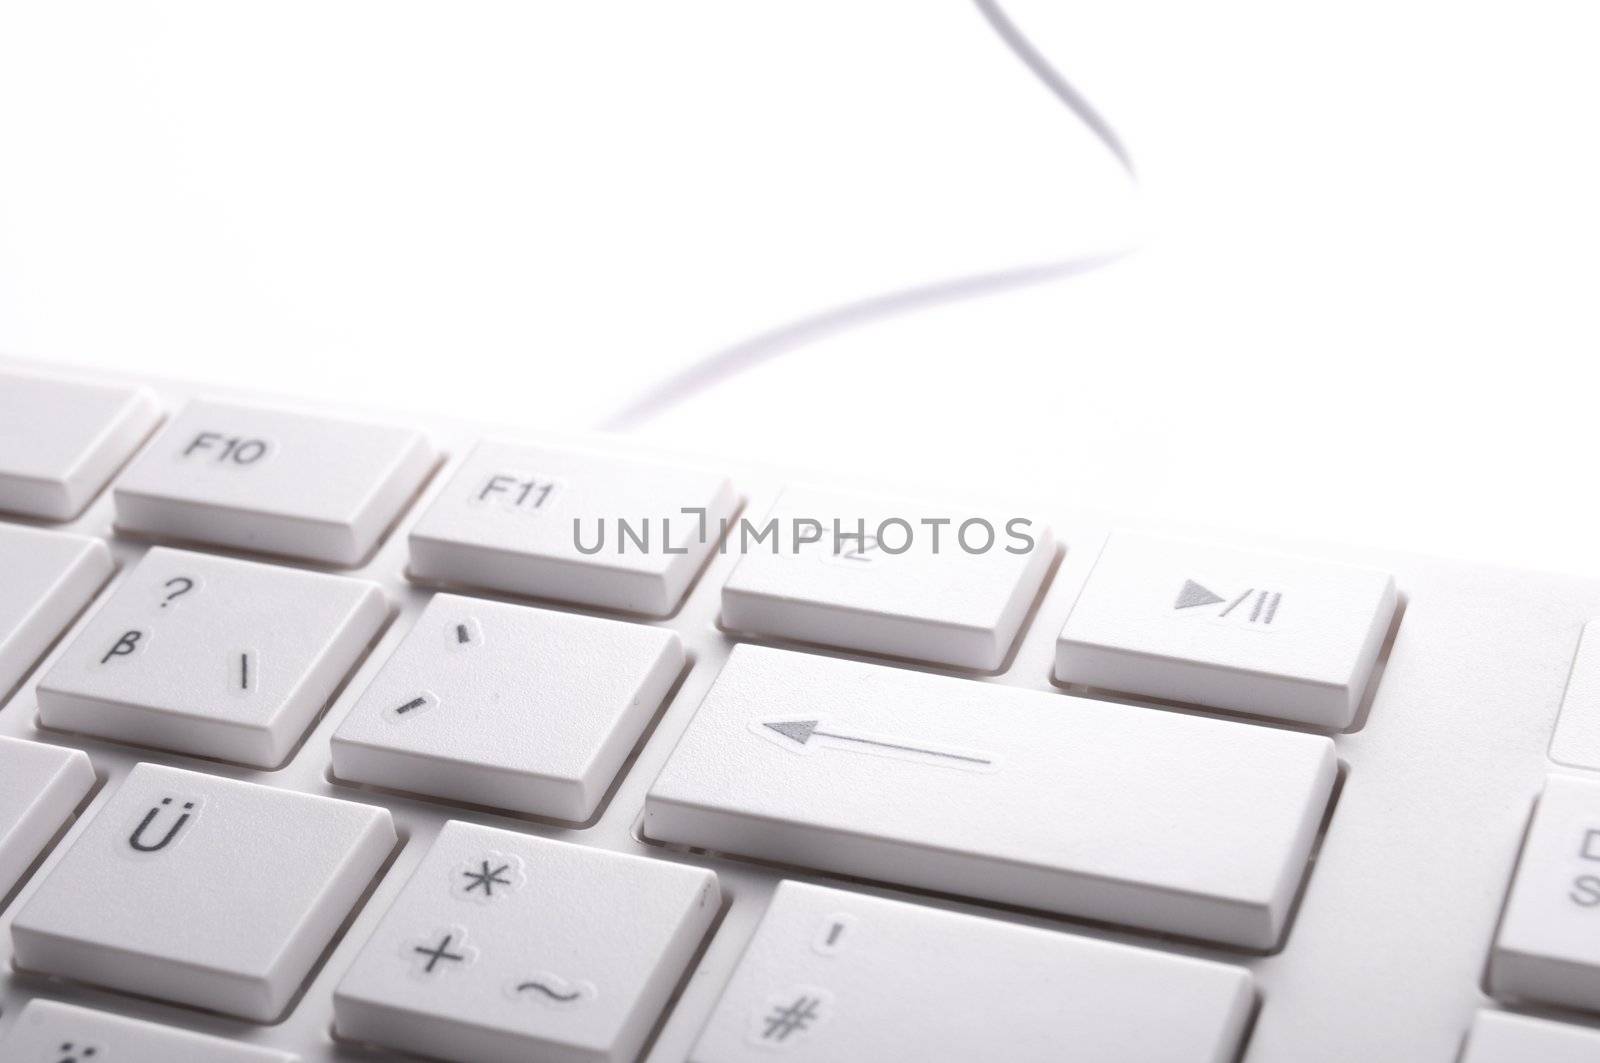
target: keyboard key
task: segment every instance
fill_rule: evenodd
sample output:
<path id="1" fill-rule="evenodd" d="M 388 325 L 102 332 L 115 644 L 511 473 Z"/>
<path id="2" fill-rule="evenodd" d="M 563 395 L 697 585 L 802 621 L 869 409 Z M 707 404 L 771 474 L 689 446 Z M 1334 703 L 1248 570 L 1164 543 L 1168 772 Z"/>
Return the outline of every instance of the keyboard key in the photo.
<path id="1" fill-rule="evenodd" d="M 722 621 L 729 629 L 980 670 L 1000 668 L 1045 578 L 1055 553 L 1050 528 L 1016 515 L 804 488 L 786 489 L 766 519 L 774 524 L 773 537 L 764 543 L 738 542 L 744 553 L 722 591 Z"/>
<path id="2" fill-rule="evenodd" d="M 7 1037 L 0 1044 L 3 1058 L 21 1063 L 223 1063 L 299 1063 L 300 1055 L 249 1045 L 78 1006 L 36 998 L 26 1003 Z"/>
<path id="3" fill-rule="evenodd" d="M 0 898 L 4 898 L 94 787 L 95 774 L 88 756 L 80 751 L 0 736 Z"/>
<path id="4" fill-rule="evenodd" d="M 1489 967 L 1489 990 L 1498 997 L 1600 1010 L 1600 862 L 1600 782 L 1569 776 L 1550 776 L 1535 811 L 1510 890 Z"/>
<path id="5" fill-rule="evenodd" d="M 1353 722 L 1396 609 L 1396 590 L 1391 574 L 1366 568 L 1227 548 L 1119 531 L 1108 539 L 1058 639 L 1055 673 L 1060 681 L 1304 723 L 1335 731 Z"/>
<path id="6" fill-rule="evenodd" d="M 96 539 L 0 524 L 0 658 L 0 700 L 7 695 L 106 582 L 115 566 L 105 543 Z"/>
<path id="7" fill-rule="evenodd" d="M 49 872 L 16 916 L 11 932 L 18 966 L 262 1022 L 275 1022 L 397 843 L 388 810 L 144 763 L 137 766 Z"/>
<path id="8" fill-rule="evenodd" d="M 57 521 L 70 520 L 78 516 L 160 420 L 154 395 L 144 387 L 88 382 L 0 371 L 0 510 Z"/>
<path id="9" fill-rule="evenodd" d="M 1210 1063 L 1235 1059 L 1253 1001 L 1250 974 L 1239 968 L 794 882 L 781 883 L 690 1057 L 691 1063 L 762 1063 L 777 1058 L 802 1063 L 879 1063 L 888 1059 L 933 1063 L 1004 1060 L 1008 1063 L 1057 1063 L 1062 1060 L 1136 1060 L 1140 1063 Z"/>
<path id="10" fill-rule="evenodd" d="M 1600 769 L 1600 621 L 1591 619 L 1584 626 L 1569 674 L 1558 719 L 1549 750 L 1550 758 L 1559 763 L 1581 768 Z"/>
<path id="11" fill-rule="evenodd" d="M 1259 949 L 1279 941 L 1337 770 L 1332 742 L 1323 737 L 1119 705 L 747 645 L 736 647 L 647 796 L 644 834 L 653 839 Z"/>
<path id="12" fill-rule="evenodd" d="M 1600 1031 L 1503 1012 L 1481 1010 L 1476 1015 L 1459 1063 L 1591 1063 L 1600 1058 Z"/>
<path id="13" fill-rule="evenodd" d="M 600 850 L 452 821 L 442 831 L 341 982 L 334 996 L 336 1030 L 343 1037 L 464 1063 L 519 1063 L 526 1060 L 634 1061 L 720 909 L 717 877 L 708 870 Z"/>
<path id="14" fill-rule="evenodd" d="M 47 726 L 270 768 L 282 763 L 384 624 L 388 606 L 379 586 L 366 581 L 158 547 L 152 548 L 80 630 L 41 679 L 37 693 L 41 721 Z"/>
<path id="15" fill-rule="evenodd" d="M 739 505 L 730 481 L 722 474 L 594 454 L 490 441 L 478 444 L 415 525 L 410 533 L 411 575 L 419 580 L 482 587 L 510 593 L 655 616 L 670 615 L 718 542 L 722 523 Z"/>
<path id="16" fill-rule="evenodd" d="M 425 434 L 411 429 L 210 400 L 189 402 L 131 465 L 114 487 L 118 528 L 151 537 L 168 537 L 353 567 L 365 559 L 421 486 L 437 457 Z"/>
<path id="17" fill-rule="evenodd" d="M 334 773 L 343 779 L 575 821 L 589 818 L 686 663 L 679 636 L 659 628 L 443 594 L 436 595 L 339 727 L 332 741 Z"/>

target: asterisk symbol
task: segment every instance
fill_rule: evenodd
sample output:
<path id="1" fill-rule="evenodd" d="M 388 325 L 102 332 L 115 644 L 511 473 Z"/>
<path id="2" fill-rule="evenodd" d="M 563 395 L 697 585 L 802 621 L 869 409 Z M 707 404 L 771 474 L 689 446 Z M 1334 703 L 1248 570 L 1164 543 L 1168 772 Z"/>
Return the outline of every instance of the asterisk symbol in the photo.
<path id="1" fill-rule="evenodd" d="M 509 869 L 510 864 L 503 864 L 491 870 L 489 861 L 482 860 L 479 871 L 463 871 L 463 876 L 471 880 L 465 891 L 469 893 L 481 887 L 486 896 L 493 897 L 493 883 L 509 887 L 513 884 L 510 879 L 500 876 Z"/>

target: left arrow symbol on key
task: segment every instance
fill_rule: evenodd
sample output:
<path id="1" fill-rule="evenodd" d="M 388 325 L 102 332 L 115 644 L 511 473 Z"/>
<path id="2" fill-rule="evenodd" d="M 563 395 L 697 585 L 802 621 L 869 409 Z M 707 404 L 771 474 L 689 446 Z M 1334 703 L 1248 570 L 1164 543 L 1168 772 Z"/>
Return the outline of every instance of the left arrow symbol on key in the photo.
<path id="1" fill-rule="evenodd" d="M 871 753 L 928 763 L 940 763 L 977 770 L 991 771 L 997 769 L 998 761 L 994 756 L 965 750 L 938 749 L 909 740 L 857 733 L 850 734 L 823 728 L 822 720 L 758 721 L 760 729 L 777 734 L 787 740 L 783 745 L 801 752 L 820 746 L 831 746 L 849 751 Z"/>

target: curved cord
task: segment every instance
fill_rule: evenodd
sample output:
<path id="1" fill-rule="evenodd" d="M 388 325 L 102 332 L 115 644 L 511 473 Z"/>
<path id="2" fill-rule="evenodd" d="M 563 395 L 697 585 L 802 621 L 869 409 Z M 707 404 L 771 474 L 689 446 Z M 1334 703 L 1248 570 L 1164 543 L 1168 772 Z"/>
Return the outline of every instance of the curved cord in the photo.
<path id="1" fill-rule="evenodd" d="M 1119 162 L 1130 178 L 1137 179 L 1137 172 L 1131 156 L 1117 132 L 1081 93 L 1057 71 L 1019 29 L 996 0 L 973 0 L 974 4 L 993 30 L 1012 52 L 1061 103 L 1084 125 Z"/>
<path id="2" fill-rule="evenodd" d="M 1125 256 L 1126 250 L 961 277 L 878 295 L 842 305 L 785 324 L 709 354 L 656 383 L 602 423 L 601 430 L 619 432 L 629 430 L 733 376 L 821 338 L 886 317 L 895 316 L 932 305 L 991 294 L 1097 270 Z M 1130 178 L 1137 178 L 1131 157 L 1116 131 L 1028 40 L 995 0 L 972 0 L 980 13 L 1005 45 L 1059 101 L 1065 105 L 1119 162 Z"/>
<path id="3" fill-rule="evenodd" d="M 1118 251 L 1079 258 L 967 276 L 876 295 L 787 323 L 705 356 L 650 388 L 600 425 L 604 431 L 626 431 L 730 377 L 824 337 L 877 320 L 944 303 L 973 298 L 1093 271 L 1124 257 L 1128 252 Z"/>

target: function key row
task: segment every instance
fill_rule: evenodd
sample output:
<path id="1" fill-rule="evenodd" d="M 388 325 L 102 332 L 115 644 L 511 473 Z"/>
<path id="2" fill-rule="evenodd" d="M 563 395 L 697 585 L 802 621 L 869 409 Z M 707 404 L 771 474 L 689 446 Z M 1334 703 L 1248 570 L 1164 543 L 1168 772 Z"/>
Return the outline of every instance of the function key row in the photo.
<path id="1" fill-rule="evenodd" d="M 409 529 L 409 576 L 422 583 L 487 590 L 649 617 L 670 616 L 714 552 L 740 555 L 721 590 L 721 621 L 732 631 L 989 673 L 1003 667 L 1057 556 L 1050 526 L 1029 513 L 971 509 L 802 487 L 787 489 L 765 515 L 740 517 L 740 498 L 726 475 L 697 469 L 489 440 L 468 452 Z M 1398 607 L 1394 579 L 1377 570 L 1123 533 L 1105 542 L 1057 642 L 1054 678 L 1059 682 L 1341 730 L 1355 721 Z M 352 567 L 366 559 L 421 490 L 440 457 L 422 431 L 214 400 L 195 400 L 178 412 L 133 459 L 113 488 L 118 528 L 135 533 Z M 138 389 L 98 388 L 3 375 L 0 390 L 8 405 L 63 409 L 62 417 L 1 427 L 0 507 L 16 502 L 53 461 L 55 483 L 65 484 L 95 445 L 126 439 L 119 461 L 149 427 L 149 396 Z M 141 432 L 112 431 L 131 418 Z"/>

